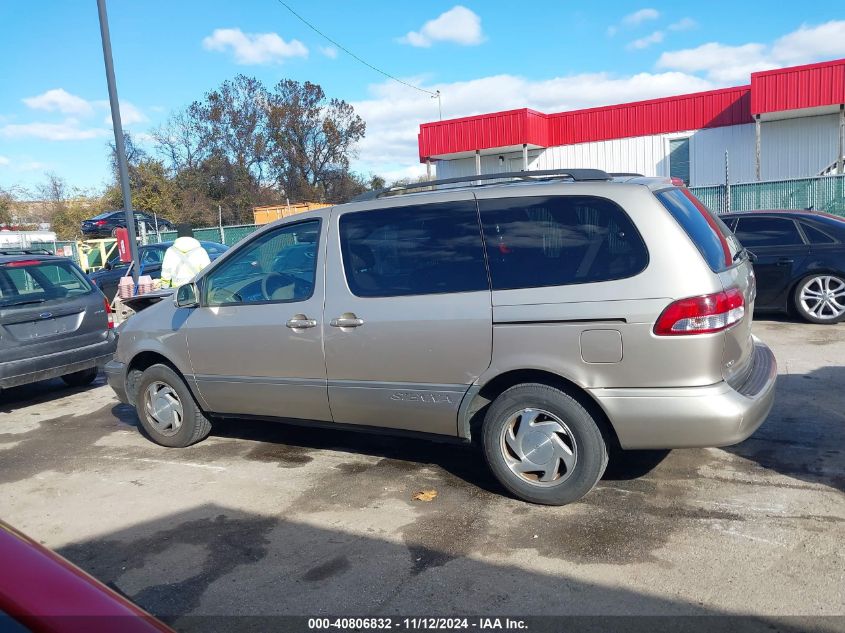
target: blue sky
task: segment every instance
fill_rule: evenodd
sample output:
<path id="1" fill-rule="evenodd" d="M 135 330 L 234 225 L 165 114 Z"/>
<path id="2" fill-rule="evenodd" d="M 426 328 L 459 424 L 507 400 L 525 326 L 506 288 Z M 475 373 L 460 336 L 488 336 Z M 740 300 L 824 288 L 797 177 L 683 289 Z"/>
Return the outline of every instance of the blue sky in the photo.
<path id="1" fill-rule="evenodd" d="M 547 112 L 614 103 L 747 83 L 750 71 L 845 57 L 845 16 L 836 3 L 706 2 L 535 2 L 530 5 L 496 0 L 407 2 L 286 0 L 293 8 L 339 42 L 373 64 L 426 89 L 443 91 L 443 118 L 528 106 Z M 355 169 L 398 177 L 419 173 L 415 140 L 420 123 L 437 119 L 437 104 L 426 95 L 387 80 L 336 49 L 292 16 L 277 0 L 144 0 L 109 0 L 109 13 L 117 76 L 125 126 L 150 150 L 148 132 L 175 111 L 238 72 L 256 76 L 270 85 L 283 78 L 319 82 L 328 94 L 352 102 L 368 123 L 368 134 L 358 149 Z M 108 117 L 107 95 L 95 0 L 35 1 L 0 4 L 0 55 L 4 61 L 0 86 L 0 187 L 34 188 L 51 170 L 82 189 L 101 187 L 108 179 L 107 143 L 113 138 Z"/>

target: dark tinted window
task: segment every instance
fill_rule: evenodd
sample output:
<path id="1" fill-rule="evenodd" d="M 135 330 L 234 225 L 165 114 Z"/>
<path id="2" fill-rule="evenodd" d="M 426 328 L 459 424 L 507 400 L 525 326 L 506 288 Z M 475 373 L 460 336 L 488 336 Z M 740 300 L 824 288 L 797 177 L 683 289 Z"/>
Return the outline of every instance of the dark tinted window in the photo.
<path id="1" fill-rule="evenodd" d="M 823 231 L 808 224 L 802 222 L 801 225 L 805 235 L 811 244 L 826 244 L 835 243 L 835 239 Z"/>
<path id="2" fill-rule="evenodd" d="M 722 239 L 724 238 L 728 245 L 730 255 L 734 256 L 738 248 L 730 229 L 704 206 L 698 206 L 689 193 L 683 189 L 676 188 L 660 191 L 655 194 L 658 199 L 682 227 L 696 246 L 711 269 L 717 273 L 728 268 Z"/>
<path id="3" fill-rule="evenodd" d="M 479 201 L 493 289 L 528 288 L 605 281 L 633 276 L 644 269 L 648 261 L 647 250 L 638 232 L 622 209 L 609 200 L 586 196 L 511 198 Z"/>
<path id="4" fill-rule="evenodd" d="M 786 218 L 758 217 L 741 217 L 738 221 L 736 235 L 742 245 L 748 248 L 771 246 L 802 245 L 803 241 L 793 220 Z"/>
<path id="5" fill-rule="evenodd" d="M 349 287 L 356 296 L 375 297 L 434 294 L 487 290 L 488 284 L 475 203 L 470 201 L 450 202 L 344 214 L 340 219 L 340 235 L 345 273 Z"/>

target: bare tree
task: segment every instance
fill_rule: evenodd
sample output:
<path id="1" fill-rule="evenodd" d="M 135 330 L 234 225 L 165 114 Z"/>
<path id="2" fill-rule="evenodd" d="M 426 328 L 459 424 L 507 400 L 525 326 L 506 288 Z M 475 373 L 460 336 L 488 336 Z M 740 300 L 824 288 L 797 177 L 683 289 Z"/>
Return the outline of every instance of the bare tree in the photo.
<path id="1" fill-rule="evenodd" d="M 270 96 L 268 116 L 269 136 L 273 143 L 272 163 L 276 181 L 291 197 L 299 199 L 325 198 L 332 182 L 337 182 L 338 174 L 348 174 L 355 144 L 365 135 L 366 126 L 363 120 L 346 101 L 335 99 L 327 100 L 324 92 L 319 85 L 308 82 L 303 83 L 285 79 L 277 84 Z"/>

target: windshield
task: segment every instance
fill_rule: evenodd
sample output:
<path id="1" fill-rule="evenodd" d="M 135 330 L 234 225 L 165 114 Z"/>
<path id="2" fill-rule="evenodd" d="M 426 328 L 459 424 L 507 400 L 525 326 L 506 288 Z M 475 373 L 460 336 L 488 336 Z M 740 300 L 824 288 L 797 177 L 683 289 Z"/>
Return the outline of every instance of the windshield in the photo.
<path id="1" fill-rule="evenodd" d="M 21 260 L 0 264 L 0 307 L 43 302 L 56 299 L 82 295 L 92 292 L 93 288 L 83 274 L 70 261 L 52 260 Z"/>

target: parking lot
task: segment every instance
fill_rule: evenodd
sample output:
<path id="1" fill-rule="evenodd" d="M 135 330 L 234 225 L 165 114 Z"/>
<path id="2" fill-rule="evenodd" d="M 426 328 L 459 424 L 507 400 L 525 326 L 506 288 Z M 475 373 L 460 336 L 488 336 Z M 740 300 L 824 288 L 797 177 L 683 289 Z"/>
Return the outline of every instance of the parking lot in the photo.
<path id="1" fill-rule="evenodd" d="M 778 359 L 780 375 L 775 410 L 755 435 L 737 447 L 630 454 L 614 460 L 602 483 L 582 502 L 564 507 L 537 507 L 506 497 L 485 469 L 480 453 L 466 447 L 246 421 L 218 423 L 209 439 L 189 449 L 164 449 L 141 436 L 134 410 L 118 403 L 101 376 L 92 388 L 73 390 L 56 381 L 12 390 L 0 396 L 0 516 L 180 629 L 202 628 L 189 614 L 373 614 L 532 614 L 747 614 L 767 620 L 784 616 L 845 615 L 845 328 L 758 319 L 754 332 L 771 346 Z M 438 491 L 428 503 L 412 498 L 420 490 Z"/>

